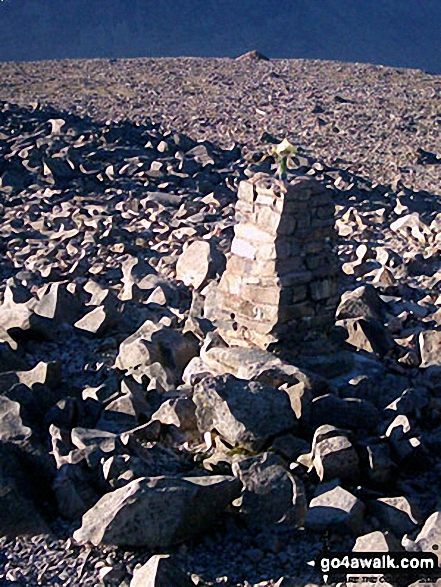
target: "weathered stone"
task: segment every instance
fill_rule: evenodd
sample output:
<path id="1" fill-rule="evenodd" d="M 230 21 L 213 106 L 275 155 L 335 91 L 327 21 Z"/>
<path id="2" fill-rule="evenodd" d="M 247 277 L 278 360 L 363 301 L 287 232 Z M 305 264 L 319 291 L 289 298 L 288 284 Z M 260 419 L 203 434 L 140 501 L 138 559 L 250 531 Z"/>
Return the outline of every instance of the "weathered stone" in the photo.
<path id="1" fill-rule="evenodd" d="M 38 316 L 51 320 L 58 325 L 63 323 L 67 323 L 71 324 L 78 319 L 82 309 L 82 305 L 78 297 L 65 284 L 59 283 L 53 283 L 47 286 L 45 286 L 38 292 L 39 300 L 33 308 L 33 312 Z"/>
<path id="2" fill-rule="evenodd" d="M 193 241 L 179 257 L 176 267 L 176 278 L 184 282 L 185 285 L 190 286 L 196 289 L 200 289 L 206 282 L 208 278 L 213 278 L 217 272 L 221 272 L 224 265 L 224 261 L 220 254 L 216 251 L 213 244 L 208 241 Z"/>
<path id="3" fill-rule="evenodd" d="M 180 383 L 183 371 L 190 360 L 198 354 L 198 346 L 193 336 L 183 335 L 176 331 L 154 323 L 148 320 L 132 335 L 121 343 L 115 365 L 118 369 L 127 371 L 131 376 L 149 374 L 146 369 L 157 363 L 164 369 L 166 376 L 171 378 L 176 384 Z"/>
<path id="4" fill-rule="evenodd" d="M 72 520 L 78 519 L 98 501 L 100 495 L 94 487 L 94 476 L 85 468 L 84 461 L 76 463 L 67 463 L 63 465 L 58 469 L 53 485 L 53 489 L 57 502 L 59 512 L 62 517 Z"/>
<path id="5" fill-rule="evenodd" d="M 141 478 L 135 480 L 125 486 L 103 496 L 83 517 L 82 526 L 73 533 L 74 540 L 81 544 L 88 542 L 98 545 L 103 543 L 136 547 L 140 546 L 152 549 L 165 548 L 184 541 L 209 528 L 223 513 L 226 506 L 239 496 L 242 484 L 239 480 L 231 477 L 211 476 L 200 477 L 169 478 L 165 477 Z"/>
<path id="6" fill-rule="evenodd" d="M 337 325 L 345 329 L 347 333 L 347 337 L 346 342 L 359 350 L 363 350 L 371 353 L 375 353 L 382 357 L 388 353 L 394 346 L 394 342 L 387 329 L 377 322 L 360 318 L 352 318 L 337 321 Z"/>
<path id="7" fill-rule="evenodd" d="M 328 424 L 342 428 L 358 429 L 362 427 L 368 430 L 375 430 L 380 422 L 380 415 L 379 411 L 371 402 L 357 398 L 339 398 L 332 394 L 328 394 L 312 399 L 311 408 L 310 423 L 314 428 L 323 424 Z"/>
<path id="8" fill-rule="evenodd" d="M 272 447 L 274 451 L 285 459 L 291 462 L 296 460 L 300 455 L 309 453 L 309 443 L 303 439 L 290 434 L 284 434 L 286 435 L 278 436 L 272 443 Z"/>
<path id="9" fill-rule="evenodd" d="M 397 536 L 412 532 L 420 522 L 420 513 L 418 507 L 407 498 L 403 496 L 386 497 L 373 500 L 367 503 L 367 507 L 386 528 Z"/>
<path id="10" fill-rule="evenodd" d="M 283 466 L 279 458 L 269 453 L 264 453 L 263 455 L 242 460 L 233 464 L 232 469 L 234 474 L 242 481 L 244 488 L 240 499 L 241 503 L 239 510 L 241 516 L 248 525 L 265 527 L 269 524 L 285 524 L 295 527 L 303 525 L 306 514 L 306 502 L 303 484 L 300 479 L 293 477 Z"/>
<path id="11" fill-rule="evenodd" d="M 391 483 L 397 472 L 397 467 L 392 458 L 389 445 L 384 442 L 380 442 L 376 444 L 369 444 L 359 451 L 361 454 L 362 469 L 368 480 L 376 486 L 386 486 Z"/>
<path id="12" fill-rule="evenodd" d="M 166 400 L 152 416 L 152 420 L 157 420 L 163 424 L 176 426 L 181 432 L 192 431 L 197 431 L 196 406 L 190 397 L 181 397 L 176 399 Z"/>
<path id="13" fill-rule="evenodd" d="M 358 537 L 352 551 L 355 552 L 398 552 L 403 550 L 399 542 L 394 535 L 388 532 L 379 531 L 375 531 Z"/>
<path id="14" fill-rule="evenodd" d="M 13 538 L 23 535 L 34 535 L 49 532 L 49 528 L 35 504 L 34 483 L 24 471 L 21 464 L 22 459 L 12 451 L 11 447 L 0 442 L 0 536 L 7 536 Z"/>
<path id="15" fill-rule="evenodd" d="M 441 538 L 441 511 L 435 511 L 428 517 L 419 533 L 414 540 L 404 537 L 402 543 L 406 551 L 415 552 L 434 552 L 438 558 L 438 565 L 441 566 L 441 553 L 439 549 Z"/>
<path id="16" fill-rule="evenodd" d="M 315 431 L 313 441 L 312 455 L 313 459 L 312 463 L 321 481 L 327 481 L 336 478 L 354 483 L 358 480 L 360 473 L 358 454 L 344 433 L 333 427 L 324 425 L 320 427 Z"/>
<path id="17" fill-rule="evenodd" d="M 24 441 L 30 438 L 32 434 L 32 429 L 24 425 L 21 416 L 21 407 L 19 403 L 8 398 L 0 395 L 0 442 L 20 441 Z"/>
<path id="18" fill-rule="evenodd" d="M 364 504 L 348 491 L 339 486 L 336 486 L 331 489 L 327 490 L 311 500 L 308 510 L 305 522 L 305 527 L 318 531 L 332 530 L 343 533 L 349 531 L 358 535 L 363 527 Z"/>
<path id="19" fill-rule="evenodd" d="M 154 555 L 143 565 L 135 570 L 133 577 L 130 583 L 130 587 L 194 587 L 194 584 L 187 576 L 173 561 L 169 555 Z"/>
<path id="20" fill-rule="evenodd" d="M 75 328 L 90 336 L 102 336 L 107 331 L 115 327 L 118 322 L 119 316 L 113 308 L 106 305 L 100 305 L 87 313 L 79 320 L 74 324 Z"/>
<path id="21" fill-rule="evenodd" d="M 365 286 L 361 286 L 351 291 L 347 291 L 341 296 L 341 300 L 336 312 L 336 319 L 360 318 L 369 319 L 376 321 L 380 321 L 383 319 L 387 306 L 379 296 L 375 289 L 371 284 Z"/>
<path id="22" fill-rule="evenodd" d="M 272 437 L 295 428 L 296 424 L 295 414 L 291 408 L 288 395 L 283 391 L 253 381 L 247 382 L 230 375 L 211 377 L 207 377 L 195 386 L 193 400 L 197 407 L 196 414 L 199 430 L 203 433 L 209 431 L 216 430 L 223 439 L 233 446 L 238 446 L 254 450 L 260 450 Z"/>
<path id="23" fill-rule="evenodd" d="M 428 367 L 441 365 L 441 331 L 430 330 L 428 331 L 424 331 L 419 334 L 418 340 L 421 357 L 421 367 L 425 368 Z"/>

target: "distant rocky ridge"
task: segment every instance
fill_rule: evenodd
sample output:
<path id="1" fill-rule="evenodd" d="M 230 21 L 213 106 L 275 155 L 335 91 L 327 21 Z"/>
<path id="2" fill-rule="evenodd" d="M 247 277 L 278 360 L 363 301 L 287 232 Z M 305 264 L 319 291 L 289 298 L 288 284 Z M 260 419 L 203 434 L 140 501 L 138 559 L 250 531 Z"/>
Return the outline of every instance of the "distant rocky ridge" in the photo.
<path id="1" fill-rule="evenodd" d="M 287 182 L 312 177 L 334 206 L 337 241 L 334 251 L 341 263 L 340 298 L 331 335 L 334 353 L 306 345 L 294 363 L 252 345 L 240 349 L 226 344 L 211 316 L 213 295 L 229 263 L 235 227 L 240 219 L 236 196 L 242 181 L 275 174 L 276 162 L 266 145 L 248 151 L 197 140 L 151 121 L 100 122 L 56 109 L 1 102 L 0 249 L 1 258 L 0 365 L 1 534 L 9 536 L 0 542 L 4 584 L 133 585 L 149 580 L 211 585 L 227 575 L 226 585 L 320 585 L 320 574 L 305 563 L 326 548 L 371 549 L 374 542 L 383 548 L 416 550 L 430 547 L 439 536 L 440 320 L 439 203 L 435 192 L 413 190 L 403 183 L 378 185 L 336 163 L 332 166 L 300 146 L 287 163 Z M 32 539 L 14 538 L 15 533 L 35 535 Z M 438 164 L 421 162 L 425 170 Z"/>
<path id="2" fill-rule="evenodd" d="M 0 5 L 3 26 L 0 32 L 1 60 L 20 61 L 72 58 L 79 59 L 89 58 L 190 55 L 205 57 L 223 56 L 233 58 L 251 49 L 257 49 L 272 58 L 324 59 L 354 62 L 365 62 L 395 66 L 419 68 L 440 74 L 441 55 L 438 41 L 441 18 L 441 8 L 438 0 L 370 0 L 369 4 L 347 0 L 283 0 L 275 3 L 271 0 L 243 0 L 239 3 L 233 0 L 225 0 L 221 3 L 211 0 L 195 5 L 184 0 L 161 0 L 161 6 L 141 0 L 112 0 L 97 10 L 85 0 L 57 4 L 48 2 L 37 7 L 33 0 L 3 0 Z"/>

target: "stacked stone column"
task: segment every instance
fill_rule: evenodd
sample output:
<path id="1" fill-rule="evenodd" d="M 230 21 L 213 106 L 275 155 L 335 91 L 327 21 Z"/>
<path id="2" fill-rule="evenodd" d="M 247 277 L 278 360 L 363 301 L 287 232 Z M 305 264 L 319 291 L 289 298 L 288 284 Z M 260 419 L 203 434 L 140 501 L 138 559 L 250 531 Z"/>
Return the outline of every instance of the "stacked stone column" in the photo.
<path id="1" fill-rule="evenodd" d="M 226 268 L 217 289 L 215 317 L 220 335 L 232 346 L 256 346 L 265 350 L 287 342 L 301 343 L 323 335 L 333 323 L 338 300 L 338 265 L 332 250 L 334 236 L 334 207 L 328 190 L 310 176 L 298 177 L 288 183 L 263 174 L 258 174 L 251 179 L 240 183 L 236 208 L 235 234 Z"/>

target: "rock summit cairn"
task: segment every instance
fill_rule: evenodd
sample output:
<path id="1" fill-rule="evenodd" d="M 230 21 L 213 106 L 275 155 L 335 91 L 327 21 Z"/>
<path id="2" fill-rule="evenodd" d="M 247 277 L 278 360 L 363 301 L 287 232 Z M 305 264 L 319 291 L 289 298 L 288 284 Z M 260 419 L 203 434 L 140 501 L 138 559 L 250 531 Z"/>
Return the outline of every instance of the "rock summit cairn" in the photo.
<path id="1" fill-rule="evenodd" d="M 334 208 L 329 191 L 313 178 L 306 176 L 299 176 L 288 182 L 260 173 L 239 184 L 235 232 L 230 257 L 217 289 L 215 317 L 220 335 L 231 346 L 252 346 L 271 350 L 284 343 L 301 343 L 322 336 L 333 323 L 338 300 L 338 265 L 332 250 L 334 235 Z"/>

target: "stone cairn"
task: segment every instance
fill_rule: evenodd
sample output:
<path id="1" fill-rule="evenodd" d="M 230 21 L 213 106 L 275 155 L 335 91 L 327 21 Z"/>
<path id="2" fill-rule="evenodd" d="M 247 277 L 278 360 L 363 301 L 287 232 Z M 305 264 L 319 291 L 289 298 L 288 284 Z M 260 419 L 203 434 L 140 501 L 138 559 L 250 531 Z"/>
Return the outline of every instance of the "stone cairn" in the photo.
<path id="1" fill-rule="evenodd" d="M 287 342 L 302 343 L 324 335 L 333 323 L 338 300 L 338 264 L 332 249 L 334 237 L 334 208 L 329 191 L 313 178 L 299 175 L 289 183 L 261 173 L 239 184 L 236 218 L 235 235 L 227 265 L 217 289 L 215 317 L 219 333 L 230 346 L 251 346 L 272 350 Z"/>

